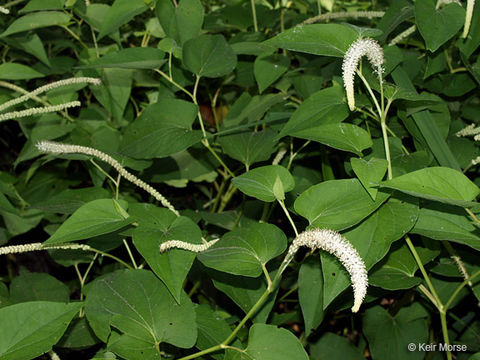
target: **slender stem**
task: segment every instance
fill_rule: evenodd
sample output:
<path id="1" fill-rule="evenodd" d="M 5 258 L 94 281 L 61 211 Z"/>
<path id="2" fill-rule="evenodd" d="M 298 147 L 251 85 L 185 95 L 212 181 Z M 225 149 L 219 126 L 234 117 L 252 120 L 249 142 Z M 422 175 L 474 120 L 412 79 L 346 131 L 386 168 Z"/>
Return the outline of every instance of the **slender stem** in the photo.
<path id="1" fill-rule="evenodd" d="M 108 257 L 118 262 L 123 265 L 129 269 L 133 269 L 132 266 L 127 263 L 119 258 L 115 256 L 97 249 L 91 248 L 89 250 L 98 254 L 105 257 Z M 48 250 L 47 248 L 46 250 Z"/>
<path id="2" fill-rule="evenodd" d="M 222 345 L 228 345 L 233 339 L 236 335 L 241 329 L 248 320 L 252 317 L 263 304 L 265 300 L 266 300 L 273 290 L 272 288 L 267 288 L 267 289 L 263 294 L 257 301 L 246 315 L 240 322 L 230 335 L 222 342 Z"/>
<path id="3" fill-rule="evenodd" d="M 384 146 L 387 163 L 387 175 L 389 180 L 392 179 L 393 175 L 392 173 L 391 158 L 389 144 L 387 131 L 386 120 L 385 115 L 384 117 L 382 113 L 381 124 L 382 134 L 384 142 Z"/>
<path id="4" fill-rule="evenodd" d="M 127 239 L 123 239 L 123 243 L 125 246 L 131 260 L 134 268 L 137 269 L 138 269 L 138 267 L 132 253 L 128 244 L 126 240 Z"/>
<path id="5" fill-rule="evenodd" d="M 60 27 L 67 31 L 72 37 L 76 40 L 87 50 L 89 50 L 89 48 L 82 40 L 82 39 L 69 28 L 65 25 L 60 25 Z"/>
<path id="6" fill-rule="evenodd" d="M 452 294 L 444 306 L 445 312 L 448 310 L 455 298 L 458 294 L 468 283 L 468 281 L 472 281 L 476 278 L 480 276 L 480 270 L 470 276 L 469 279 L 465 279 L 457 288 Z"/>
<path id="7" fill-rule="evenodd" d="M 183 357 L 177 360 L 187 360 L 194 359 L 201 356 L 217 351 L 222 350 L 223 346 L 220 344 L 214 346 L 196 353 Z"/>
<path id="8" fill-rule="evenodd" d="M 292 219 L 288 210 L 285 205 L 284 201 L 282 200 L 278 200 L 278 202 L 282 208 L 290 223 L 291 224 L 296 236 L 298 237 L 298 231 L 295 224 Z"/>
<path id="9" fill-rule="evenodd" d="M 442 331 L 443 335 L 444 343 L 446 346 L 447 352 L 446 350 L 447 360 L 452 360 L 452 355 L 450 350 L 449 349 L 450 342 L 449 339 L 447 324 L 446 315 L 446 311 L 440 311 L 440 315 Z"/>
<path id="10" fill-rule="evenodd" d="M 429 288 L 429 289 L 436 301 L 438 306 L 437 307 L 440 312 L 443 311 L 443 306 L 441 301 L 427 273 L 417 252 L 412 242 L 408 235 L 405 235 L 405 239 L 408 246 L 426 282 Z"/>
<path id="11" fill-rule="evenodd" d="M 172 84 L 185 93 L 193 100 L 194 98 L 192 93 L 191 93 L 179 84 L 173 80 L 173 78 L 169 76 L 159 69 L 153 69 L 154 71 L 158 73 L 162 76 Z"/>
<path id="12" fill-rule="evenodd" d="M 357 70 L 357 73 L 360 78 L 366 87 L 375 105 L 380 118 L 381 118 L 382 111 L 380 106 L 368 82 L 365 78 L 360 70 Z"/>
<path id="13" fill-rule="evenodd" d="M 254 31 L 257 32 L 258 32 L 258 26 L 256 13 L 255 0 L 250 0 L 251 5 L 252 15 L 254 27 Z"/>

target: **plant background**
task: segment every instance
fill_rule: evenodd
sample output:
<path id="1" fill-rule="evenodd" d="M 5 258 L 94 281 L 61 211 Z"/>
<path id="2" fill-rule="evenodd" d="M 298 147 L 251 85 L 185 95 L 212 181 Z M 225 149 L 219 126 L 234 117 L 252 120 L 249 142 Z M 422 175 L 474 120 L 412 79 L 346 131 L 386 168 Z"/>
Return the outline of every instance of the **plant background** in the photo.
<path id="1" fill-rule="evenodd" d="M 60 358 L 65 359 L 308 359 L 439 359 L 453 356 L 443 352 L 408 351 L 407 344 L 452 342 L 469 348 L 453 354 L 456 359 L 479 359 L 480 339 L 479 307 L 480 289 L 477 275 L 480 244 L 477 167 L 470 162 L 480 154 L 474 138 L 454 135 L 467 125 L 479 123 L 480 39 L 480 11 L 476 5 L 467 37 L 463 36 L 468 2 L 303 0 L 285 1 L 179 1 L 117 0 L 113 1 L 17 0 L 4 4 L 11 14 L 1 14 L 0 104 L 55 80 L 84 76 L 101 78 L 103 86 L 75 85 L 52 90 L 13 109 L 18 110 L 79 100 L 82 107 L 42 115 L 0 121 L 0 246 L 33 243 L 85 243 L 98 251 L 50 250 L 0 256 L 0 359 Z M 370 287 L 360 314 L 351 314 L 352 293 L 348 275 L 336 259 L 324 253 L 301 251 L 282 275 L 278 288 L 267 291 L 290 241 L 309 225 L 338 230 L 357 248 L 369 269 Z M 342 77 L 342 59 L 350 44 L 360 37 L 373 37 L 385 48 L 384 97 L 392 103 L 387 119 L 393 180 L 388 182 L 380 121 L 368 90 L 356 76 L 356 111 L 348 111 Z M 122 178 L 108 164 L 84 155 L 43 155 L 34 146 L 43 139 L 94 147 L 112 156 L 133 173 L 153 185 L 180 211 L 180 217 Z M 174 239 L 196 243 L 222 237 L 212 250 L 199 255 L 182 250 L 159 253 L 159 244 Z M 363 61 L 362 72 L 378 98 L 380 87 L 367 61 Z M 298 27 L 304 20 L 315 24 Z"/>

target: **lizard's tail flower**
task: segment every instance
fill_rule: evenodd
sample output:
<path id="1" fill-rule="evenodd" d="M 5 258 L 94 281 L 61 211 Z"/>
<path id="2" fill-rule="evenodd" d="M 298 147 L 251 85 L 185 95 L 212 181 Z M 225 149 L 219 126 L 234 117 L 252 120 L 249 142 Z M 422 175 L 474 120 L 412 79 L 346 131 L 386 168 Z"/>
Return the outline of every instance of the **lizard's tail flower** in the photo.
<path id="1" fill-rule="evenodd" d="M 344 86 L 345 86 L 347 97 L 347 102 L 351 112 L 355 109 L 354 86 L 354 77 L 360 60 L 363 56 L 367 56 L 368 59 L 374 70 L 380 77 L 384 70 L 383 68 L 384 58 L 383 50 L 377 41 L 367 38 L 365 39 L 360 39 L 354 42 L 349 48 L 346 54 L 345 54 L 342 66 Z"/>
<path id="2" fill-rule="evenodd" d="M 93 248 L 85 244 L 69 244 L 71 243 L 63 244 L 55 244 L 49 245 L 51 244 L 35 243 L 29 243 L 31 244 L 15 245 L 0 247 L 0 255 L 3 255 L 35 251 L 48 250 L 57 250 L 61 249 L 66 250 L 78 250 L 89 251 Z"/>
<path id="3" fill-rule="evenodd" d="M 337 257 L 346 269 L 350 275 L 354 294 L 354 304 L 351 311 L 357 313 L 366 295 L 368 284 L 368 277 L 366 268 L 363 260 L 360 256 L 355 248 L 341 235 L 337 232 L 326 229 L 313 229 L 300 233 L 294 240 L 290 246 L 287 257 L 291 259 L 302 245 L 313 249 L 321 249 Z"/>
<path id="4" fill-rule="evenodd" d="M 172 240 L 165 242 L 160 245 L 160 252 L 164 252 L 172 248 L 174 248 L 186 250 L 197 253 L 202 252 L 206 250 L 219 241 L 219 239 L 215 239 L 208 242 L 201 244 L 193 244 L 186 242 L 178 240 Z"/>
<path id="5" fill-rule="evenodd" d="M 167 199 L 151 186 L 127 171 L 119 162 L 109 155 L 93 148 L 84 146 L 66 144 L 49 141 L 41 141 L 35 145 L 38 150 L 45 153 L 60 154 L 78 153 L 96 157 L 112 166 L 123 177 L 135 185 L 141 188 L 150 194 L 156 199 L 165 207 L 172 211 L 175 215 L 180 216 L 179 212 L 174 207 Z"/>

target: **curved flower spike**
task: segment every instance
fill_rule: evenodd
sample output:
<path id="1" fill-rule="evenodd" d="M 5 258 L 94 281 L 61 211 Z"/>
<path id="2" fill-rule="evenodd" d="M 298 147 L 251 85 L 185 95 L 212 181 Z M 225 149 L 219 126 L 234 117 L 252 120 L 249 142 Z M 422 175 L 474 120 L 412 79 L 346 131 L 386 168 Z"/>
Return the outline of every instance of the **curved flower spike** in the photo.
<path id="1" fill-rule="evenodd" d="M 0 13 L 7 14 L 11 13 L 10 12 L 9 9 L 5 8 L 4 6 L 0 6 Z"/>
<path id="2" fill-rule="evenodd" d="M 35 243 L 29 243 L 31 244 L 15 245 L 0 247 L 0 255 L 29 252 L 33 251 L 50 250 L 62 249 L 69 250 L 81 250 L 88 251 L 92 249 L 91 247 L 85 244 L 72 244 L 68 243 L 60 244 L 55 244 L 49 245 L 51 244 Z"/>
<path id="3" fill-rule="evenodd" d="M 193 244 L 186 242 L 178 240 L 172 240 L 165 242 L 160 245 L 160 252 L 164 252 L 172 248 L 174 248 L 186 250 L 197 253 L 205 251 L 221 239 L 215 239 L 203 244 Z"/>
<path id="4" fill-rule="evenodd" d="M 366 295 L 368 284 L 368 277 L 366 268 L 364 262 L 354 247 L 341 235 L 337 232 L 326 229 L 313 229 L 300 233 L 294 240 L 290 246 L 287 257 L 291 259 L 302 245 L 314 249 L 321 249 L 337 257 L 349 273 L 351 277 L 352 286 L 354 291 L 354 304 L 351 311 L 357 313 Z"/>
<path id="5" fill-rule="evenodd" d="M 367 39 L 360 39 L 354 42 L 349 48 L 346 54 L 345 54 L 342 66 L 344 86 L 345 86 L 347 97 L 347 102 L 351 111 L 355 110 L 354 87 L 354 78 L 360 59 L 366 55 L 370 63 L 381 79 L 381 75 L 384 71 L 383 66 L 384 60 L 383 49 L 376 40 L 365 38 Z"/>
<path id="6" fill-rule="evenodd" d="M 146 191 L 161 203 L 165 207 L 172 211 L 175 215 L 180 216 L 179 212 L 174 207 L 167 199 L 151 186 L 129 172 L 116 160 L 112 157 L 96 149 L 89 147 L 77 145 L 72 145 L 49 141 L 41 141 L 35 145 L 38 150 L 45 153 L 60 154 L 78 153 L 96 157 L 112 166 L 123 177 L 130 182 Z"/>

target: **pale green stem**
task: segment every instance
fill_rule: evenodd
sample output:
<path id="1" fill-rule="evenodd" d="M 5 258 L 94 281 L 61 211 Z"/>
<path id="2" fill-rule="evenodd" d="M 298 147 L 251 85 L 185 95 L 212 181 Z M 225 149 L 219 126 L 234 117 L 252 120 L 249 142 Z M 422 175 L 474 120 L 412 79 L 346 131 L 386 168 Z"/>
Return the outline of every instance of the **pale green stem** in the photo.
<path id="1" fill-rule="evenodd" d="M 292 219 L 288 210 L 285 205 L 284 201 L 282 200 L 277 199 L 284 212 L 290 223 L 295 233 L 295 234 L 297 238 L 299 234 L 295 224 Z"/>
<path id="2" fill-rule="evenodd" d="M 258 26 L 256 13 L 255 0 L 250 0 L 251 5 L 252 15 L 254 27 L 254 31 L 257 32 L 258 32 Z"/>
<path id="3" fill-rule="evenodd" d="M 132 253 L 130 248 L 126 240 L 124 239 L 123 238 L 123 243 L 132 262 L 134 268 L 137 269 L 138 269 L 138 267 Z"/>

